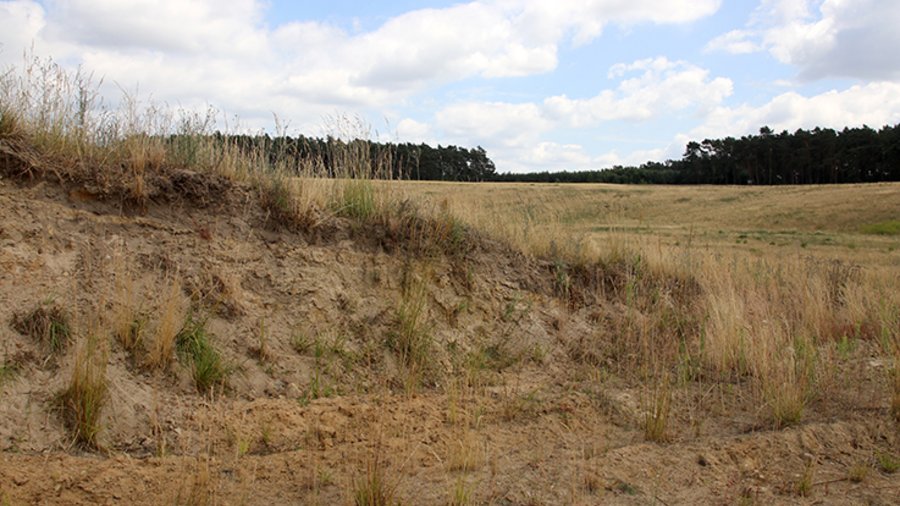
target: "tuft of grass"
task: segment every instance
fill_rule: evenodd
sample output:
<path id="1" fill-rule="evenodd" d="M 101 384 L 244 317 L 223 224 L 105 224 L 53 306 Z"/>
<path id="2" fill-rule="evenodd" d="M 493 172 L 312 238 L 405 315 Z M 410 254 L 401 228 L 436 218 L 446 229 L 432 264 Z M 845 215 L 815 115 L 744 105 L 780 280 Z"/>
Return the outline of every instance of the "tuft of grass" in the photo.
<path id="1" fill-rule="evenodd" d="M 92 333 L 86 339 L 76 354 L 74 366 L 69 385 L 59 396 L 59 402 L 65 423 L 72 433 L 77 443 L 90 448 L 99 448 L 98 436 L 101 430 L 100 418 L 102 410 L 107 400 L 108 384 L 106 375 L 107 357 L 106 351 L 98 337 Z"/>
<path id="2" fill-rule="evenodd" d="M 806 466 L 803 473 L 800 476 L 794 486 L 794 492 L 801 497 L 808 497 L 812 493 L 814 473 L 813 465 L 810 461 Z"/>
<path id="3" fill-rule="evenodd" d="M 216 498 L 214 482 L 210 467 L 210 458 L 197 456 L 192 463 L 191 469 L 184 469 L 185 480 L 179 488 L 173 502 L 177 506 L 210 506 L 216 504 Z"/>
<path id="4" fill-rule="evenodd" d="M 59 307 L 53 304 L 42 304 L 29 313 L 14 316 L 12 320 L 12 327 L 22 334 L 30 337 L 45 347 L 51 355 L 60 353 L 65 349 L 71 338 L 71 329 L 67 313 Z"/>
<path id="5" fill-rule="evenodd" d="M 354 481 L 353 489 L 353 502 L 355 506 L 388 506 L 399 505 L 400 501 L 396 499 L 396 484 L 389 484 L 385 475 L 385 467 L 378 454 L 373 458 L 368 461 L 365 475 L 360 479 Z"/>
<path id="6" fill-rule="evenodd" d="M 859 462 L 851 466 L 848 470 L 848 480 L 854 483 L 859 483 L 865 480 L 868 475 L 870 469 L 869 465 L 863 462 Z"/>
<path id="7" fill-rule="evenodd" d="M 866 234 L 881 235 L 891 236 L 900 235 L 900 220 L 889 220 L 881 222 L 866 225 L 861 228 L 861 231 Z"/>
<path id="8" fill-rule="evenodd" d="M 656 382 L 656 386 L 649 392 L 648 405 L 644 416 L 643 425 L 644 435 L 646 440 L 661 443 L 669 440 L 668 429 L 668 424 L 670 412 L 672 395 L 671 388 L 668 377 L 664 377 Z"/>
<path id="9" fill-rule="evenodd" d="M 159 312 L 159 319 L 157 323 L 153 339 L 147 352 L 147 365 L 154 369 L 167 369 L 172 359 L 176 341 L 185 320 L 184 313 L 184 298 L 182 294 L 180 283 L 173 278 L 164 290 Z"/>
<path id="10" fill-rule="evenodd" d="M 2 388 L 6 382 L 13 378 L 20 372 L 21 368 L 21 364 L 14 361 L 6 360 L 0 366 L 0 388 Z"/>
<path id="11" fill-rule="evenodd" d="M 425 280 L 415 276 L 406 285 L 401 295 L 401 299 L 395 314 L 395 327 L 388 337 L 388 345 L 395 353 L 398 359 L 407 370 L 410 377 L 419 377 L 428 372 L 430 366 L 432 341 L 426 321 L 427 317 L 427 288 Z"/>
<path id="12" fill-rule="evenodd" d="M 219 353 L 212 344 L 206 328 L 206 321 L 189 316 L 177 336 L 176 341 L 177 350 L 180 358 L 191 363 L 193 379 L 199 393 L 211 393 L 217 386 L 221 387 L 225 386 L 230 369 L 223 361 Z"/>
<path id="13" fill-rule="evenodd" d="M 476 433 L 466 430 L 459 438 L 459 439 L 451 444 L 448 460 L 448 467 L 450 471 L 455 471 L 470 472 L 478 469 L 483 463 L 485 459 L 484 449 Z"/>
<path id="14" fill-rule="evenodd" d="M 345 216 L 362 221 L 366 221 L 375 215 L 376 211 L 375 192 L 371 181 L 364 179 L 351 179 L 337 182 L 337 189 L 338 195 L 335 203 L 336 211 L 339 215 Z"/>
<path id="15" fill-rule="evenodd" d="M 883 472 L 888 474 L 892 474 L 900 470 L 900 458 L 890 453 L 882 452 L 876 455 L 876 461 L 879 469 Z"/>
<path id="16" fill-rule="evenodd" d="M 468 506 L 471 502 L 471 491 L 464 477 L 459 477 L 454 484 L 450 491 L 448 502 L 448 506 Z"/>

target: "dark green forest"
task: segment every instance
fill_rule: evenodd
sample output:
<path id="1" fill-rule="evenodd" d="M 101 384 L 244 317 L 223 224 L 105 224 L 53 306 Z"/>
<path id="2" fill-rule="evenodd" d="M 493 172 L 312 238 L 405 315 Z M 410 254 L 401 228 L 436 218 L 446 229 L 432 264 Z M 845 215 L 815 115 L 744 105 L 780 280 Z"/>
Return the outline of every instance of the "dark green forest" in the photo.
<path id="1" fill-rule="evenodd" d="M 637 184 L 781 185 L 786 184 L 824 184 L 892 181 L 900 181 L 900 124 L 875 130 L 866 126 L 859 128 L 798 130 L 793 133 L 786 132 L 776 133 L 767 127 L 761 128 L 758 135 L 689 142 L 681 159 L 662 162 L 647 162 L 639 166 L 616 166 L 610 169 L 572 172 L 568 171 L 496 175 L 494 181 L 547 182 L 589 182 Z"/>
<path id="2" fill-rule="evenodd" d="M 825 184 L 889 181 L 900 181 L 900 124 L 875 130 L 867 126 L 838 130 L 823 128 L 776 133 L 767 127 L 761 128 L 758 134 L 688 142 L 681 160 L 649 161 L 639 166 L 617 166 L 600 170 L 523 173 L 497 173 L 495 165 L 481 146 L 475 148 L 405 143 L 381 143 L 365 140 L 346 141 L 334 138 L 247 136 L 230 137 L 244 151 L 266 153 L 271 163 L 286 162 L 286 166 L 316 168 L 316 173 L 328 176 L 346 173 L 348 163 L 365 164 L 364 171 L 379 177 L 409 180 L 534 182 L 590 182 L 632 184 L 688 184 L 739 185 Z"/>
<path id="3" fill-rule="evenodd" d="M 266 153 L 272 166 L 278 163 L 290 167 L 314 168 L 316 174 L 327 176 L 352 173 L 356 170 L 382 178 L 418 180 L 467 181 L 471 182 L 492 180 L 496 175 L 496 169 L 483 147 L 469 149 L 452 145 L 432 147 L 426 144 L 396 143 L 381 143 L 359 139 L 348 141 L 332 137 L 314 138 L 301 135 L 295 138 L 283 136 L 274 138 L 266 136 L 236 136 L 228 139 L 247 153 Z M 359 163 L 369 165 L 366 167 L 347 167 Z"/>

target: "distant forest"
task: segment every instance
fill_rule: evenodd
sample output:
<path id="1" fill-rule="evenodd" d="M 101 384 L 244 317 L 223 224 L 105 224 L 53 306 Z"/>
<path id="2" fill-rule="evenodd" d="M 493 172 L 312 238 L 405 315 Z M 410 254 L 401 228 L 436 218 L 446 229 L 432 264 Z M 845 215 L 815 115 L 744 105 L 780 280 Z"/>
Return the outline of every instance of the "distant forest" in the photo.
<path id="1" fill-rule="evenodd" d="M 758 135 L 688 142 L 682 159 L 663 162 L 647 162 L 639 166 L 616 166 L 610 169 L 574 172 L 547 172 L 520 174 L 503 174 L 493 177 L 495 181 L 546 182 L 591 182 L 637 184 L 681 184 L 760 185 L 857 183 L 861 182 L 900 181 L 900 124 L 875 130 L 866 126 L 859 128 L 798 130 L 793 133 L 785 131 L 777 134 L 767 127 L 761 128 Z"/>
<path id="2" fill-rule="evenodd" d="M 875 130 L 867 126 L 839 130 L 819 128 L 776 133 L 768 127 L 761 128 L 758 135 L 689 142 L 681 159 L 662 162 L 647 162 L 639 166 L 617 166 L 601 170 L 498 174 L 494 163 L 481 146 L 470 149 L 462 147 L 404 143 L 381 143 L 364 140 L 346 141 L 334 138 L 243 136 L 231 139 L 245 150 L 267 153 L 272 163 L 289 161 L 288 166 L 316 167 L 317 173 L 325 175 L 346 174 L 348 164 L 364 164 L 363 170 L 378 177 L 413 180 L 531 182 L 590 182 L 632 184 L 698 184 L 759 185 L 856 183 L 861 182 L 900 181 L 900 124 Z"/>

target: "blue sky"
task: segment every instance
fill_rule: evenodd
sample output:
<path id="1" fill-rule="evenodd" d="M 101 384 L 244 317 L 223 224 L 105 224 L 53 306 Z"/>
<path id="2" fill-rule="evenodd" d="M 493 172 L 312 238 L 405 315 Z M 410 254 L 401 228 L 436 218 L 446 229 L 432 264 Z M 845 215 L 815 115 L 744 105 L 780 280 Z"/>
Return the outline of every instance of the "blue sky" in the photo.
<path id="1" fill-rule="evenodd" d="M 145 102 L 153 101 L 176 108 L 202 109 L 212 104 L 232 128 L 274 131 L 274 114 L 295 134 L 349 133 L 340 117 L 359 117 L 367 126 L 350 129 L 383 140 L 485 147 L 501 171 L 593 169 L 680 156 L 687 140 L 753 133 L 765 124 L 780 129 L 896 124 L 900 119 L 900 3 L 895 0 L 554 0 L 481 0 L 470 2 L 354 2 L 348 1 L 166 0 L 17 0 L 0 2 L 0 66 L 17 65 L 25 48 L 74 68 L 79 65 L 105 80 L 101 90 L 108 103 L 116 103 L 124 89 Z"/>

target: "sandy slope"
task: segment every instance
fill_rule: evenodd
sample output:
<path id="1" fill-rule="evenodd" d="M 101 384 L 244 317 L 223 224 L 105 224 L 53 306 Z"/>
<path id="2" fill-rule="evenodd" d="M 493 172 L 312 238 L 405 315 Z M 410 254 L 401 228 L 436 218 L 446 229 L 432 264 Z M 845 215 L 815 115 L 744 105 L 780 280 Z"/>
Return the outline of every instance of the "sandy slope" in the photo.
<path id="1" fill-rule="evenodd" d="M 376 462 L 383 466 L 389 484 L 405 504 L 443 504 L 460 487 L 469 494 L 469 504 L 713 504 L 756 503 L 900 504 L 900 475 L 877 470 L 876 455 L 900 451 L 897 423 L 888 419 L 882 366 L 860 350 L 851 371 L 855 384 L 813 404 L 802 426 L 773 431 L 757 426 L 754 408 L 741 402 L 740 386 L 690 384 L 676 391 L 668 444 L 645 443 L 641 427 L 644 388 L 629 375 L 591 369 L 573 361 L 566 349 L 605 315 L 619 310 L 613 302 L 570 308 L 553 297 L 551 268 L 486 241 L 459 258 L 409 253 L 391 234 L 338 220 L 312 235 L 271 228 L 247 191 L 233 188 L 205 208 L 184 204 L 151 205 L 144 213 L 125 212 L 82 191 L 44 183 L 23 187 L 0 179 L 0 351 L 17 372 L 4 378 L 0 397 L 0 489 L 9 504 L 328 504 L 352 502 L 353 489 Z M 177 280 L 184 306 L 192 303 L 206 317 L 214 342 L 233 369 L 227 390 L 211 398 L 196 392 L 187 367 L 176 361 L 168 371 L 151 371 L 110 339 L 108 376 L 111 393 L 103 415 L 102 452 L 77 449 L 54 407 L 54 396 L 67 385 L 77 344 L 55 359 L 9 323 L 41 304 L 56 304 L 70 313 L 77 338 L 92 330 L 109 334 L 109 316 L 123 296 L 116 279 L 133 282 L 133 306 L 146 316 L 151 334 L 169 282 Z M 424 387 L 406 389 L 406 375 L 385 343 L 396 330 L 397 309 L 412 278 L 424 285 L 424 329 L 434 341 Z M 863 463 L 870 469 L 861 483 L 848 480 L 849 469 Z M 483 356 L 495 362 L 477 368 L 461 357 Z M 811 487 L 806 497 L 796 492 L 808 469 Z"/>

